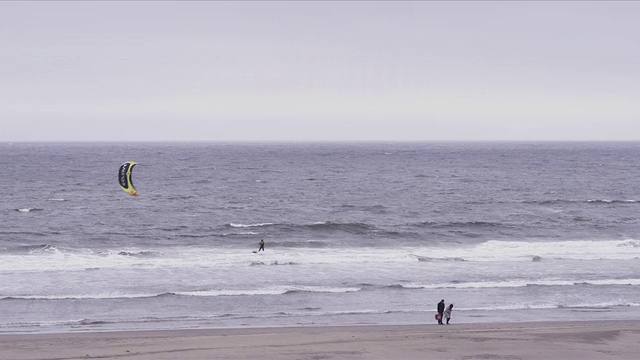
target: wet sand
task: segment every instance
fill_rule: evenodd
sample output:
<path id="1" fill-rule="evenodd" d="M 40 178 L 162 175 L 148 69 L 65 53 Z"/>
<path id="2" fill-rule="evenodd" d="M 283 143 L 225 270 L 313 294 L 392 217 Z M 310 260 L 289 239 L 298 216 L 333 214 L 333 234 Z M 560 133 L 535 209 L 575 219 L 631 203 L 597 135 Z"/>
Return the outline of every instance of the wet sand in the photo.
<path id="1" fill-rule="evenodd" d="M 466 324 L 407 326 L 367 326 L 188 330 L 62 333 L 56 334 L 14 334 L 0 335 L 0 358 L 8 360 L 99 359 L 171 360 L 182 359 L 196 360 L 223 359 L 267 359 L 282 360 L 305 359 L 313 360 L 336 359 L 499 359 L 581 359 L 640 359 L 640 321 L 626 321 L 610 322 L 590 321 L 586 322 L 557 322 L 490 324 Z"/>

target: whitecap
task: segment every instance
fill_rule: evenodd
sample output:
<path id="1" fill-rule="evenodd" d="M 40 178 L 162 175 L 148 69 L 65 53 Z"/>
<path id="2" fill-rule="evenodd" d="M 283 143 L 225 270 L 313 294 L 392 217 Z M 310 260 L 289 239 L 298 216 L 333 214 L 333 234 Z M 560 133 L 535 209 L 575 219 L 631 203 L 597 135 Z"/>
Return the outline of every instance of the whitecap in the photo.
<path id="1" fill-rule="evenodd" d="M 273 225 L 273 223 L 266 223 L 248 224 L 242 224 L 230 223 L 229 225 L 230 227 L 239 228 L 258 227 Z"/>

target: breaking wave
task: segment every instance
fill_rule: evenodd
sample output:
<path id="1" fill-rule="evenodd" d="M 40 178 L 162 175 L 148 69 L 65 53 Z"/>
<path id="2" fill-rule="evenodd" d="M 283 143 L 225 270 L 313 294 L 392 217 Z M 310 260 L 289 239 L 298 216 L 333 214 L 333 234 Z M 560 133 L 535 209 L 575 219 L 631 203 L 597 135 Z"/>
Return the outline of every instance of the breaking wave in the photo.
<path id="1" fill-rule="evenodd" d="M 247 224 L 243 224 L 231 223 L 227 226 L 234 228 L 245 228 L 258 227 L 262 227 L 274 225 L 274 223 L 267 223 Z"/>
<path id="2" fill-rule="evenodd" d="M 563 204 L 581 203 L 594 204 L 633 204 L 640 203 L 640 200 L 628 199 L 588 199 L 584 200 L 568 199 L 549 199 L 545 200 L 526 200 L 521 203 L 528 204 L 540 205 Z"/>
<path id="3" fill-rule="evenodd" d="M 498 281 L 484 281 L 470 282 L 454 281 L 445 283 L 431 284 L 393 284 L 385 286 L 386 288 L 401 289 L 466 289 L 489 288 L 512 288 L 538 286 L 607 286 L 611 285 L 616 286 L 640 286 L 640 278 L 631 278 L 629 279 L 610 279 L 588 280 L 520 280 Z"/>
<path id="4" fill-rule="evenodd" d="M 362 289 L 359 287 L 342 287 L 320 286 L 284 286 L 260 289 L 230 289 L 208 290 L 182 291 L 175 291 L 159 293 L 131 293 L 127 294 L 119 293 L 81 294 L 36 295 L 22 296 L 10 296 L 0 297 L 0 300 L 75 300 L 126 299 L 151 298 L 173 296 L 204 297 L 235 296 L 285 295 L 290 295 L 298 293 L 342 293 L 355 292 Z"/>
<path id="5" fill-rule="evenodd" d="M 14 211 L 25 213 L 41 211 L 44 211 L 44 209 L 40 208 L 18 208 Z"/>

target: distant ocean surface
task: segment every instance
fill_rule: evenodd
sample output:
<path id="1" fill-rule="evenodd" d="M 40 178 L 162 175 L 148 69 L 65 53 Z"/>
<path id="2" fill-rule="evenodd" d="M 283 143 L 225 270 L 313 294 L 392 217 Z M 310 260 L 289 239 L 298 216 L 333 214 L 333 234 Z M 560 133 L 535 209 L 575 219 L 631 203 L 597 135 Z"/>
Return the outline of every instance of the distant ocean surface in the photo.
<path id="1" fill-rule="evenodd" d="M 377 324 L 434 324 L 435 307 L 440 298 L 454 305 L 452 323 L 616 319 L 640 319 L 640 142 L 618 143 L 441 143 L 285 144 L 113 143 L 53 144 L 1 143 L 0 153 L 0 333 Z M 131 198 L 120 189 L 116 173 L 121 163 L 134 159 L 133 182 L 141 196 Z M 257 254 L 259 239 L 265 239 L 265 251 Z"/>

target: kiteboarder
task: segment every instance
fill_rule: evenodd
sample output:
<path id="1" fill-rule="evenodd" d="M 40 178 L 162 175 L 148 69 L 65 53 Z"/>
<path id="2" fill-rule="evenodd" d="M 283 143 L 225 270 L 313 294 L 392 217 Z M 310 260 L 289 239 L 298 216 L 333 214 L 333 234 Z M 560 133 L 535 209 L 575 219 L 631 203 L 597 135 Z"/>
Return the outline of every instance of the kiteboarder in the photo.
<path id="1" fill-rule="evenodd" d="M 259 243 L 259 248 L 258 252 L 260 251 L 264 251 L 264 241 L 262 238 Z"/>
<path id="2" fill-rule="evenodd" d="M 438 323 L 439 324 L 443 324 L 442 320 L 443 314 L 445 310 L 445 301 L 443 298 L 437 305 L 437 312 L 439 316 L 437 317 Z"/>

